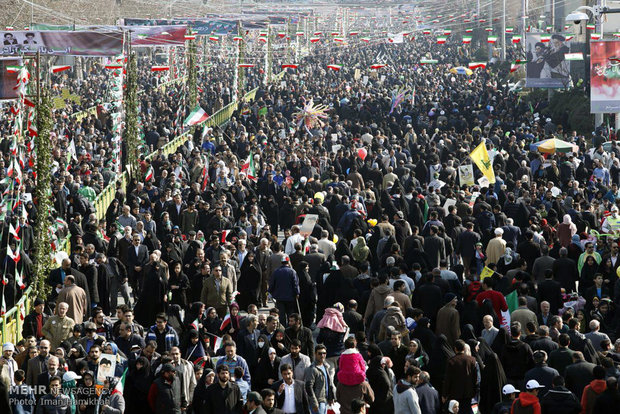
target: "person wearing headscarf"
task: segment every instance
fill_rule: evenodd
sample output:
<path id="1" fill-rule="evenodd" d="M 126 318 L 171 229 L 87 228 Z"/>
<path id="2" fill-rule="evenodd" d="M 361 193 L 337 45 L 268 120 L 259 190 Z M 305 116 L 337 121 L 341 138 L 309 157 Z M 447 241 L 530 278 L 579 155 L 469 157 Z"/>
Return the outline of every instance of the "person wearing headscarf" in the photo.
<path id="1" fill-rule="evenodd" d="M 153 322 L 153 316 L 165 310 L 165 303 L 164 298 L 167 292 L 167 283 L 164 269 L 161 265 L 159 261 L 154 261 L 145 267 L 144 283 L 142 285 L 142 290 L 134 309 L 135 320 L 141 324 L 147 326 Z"/>
<path id="2" fill-rule="evenodd" d="M 343 319 L 342 312 L 334 307 L 325 309 L 324 314 L 322 318 L 317 325 L 320 330 L 316 342 L 324 344 L 327 349 L 327 358 L 336 359 L 344 350 L 344 339 L 348 331 L 348 327 Z"/>
<path id="3" fill-rule="evenodd" d="M 375 400 L 370 405 L 370 411 L 374 414 L 391 414 L 394 410 L 394 405 L 392 401 L 392 386 L 390 377 L 384 366 L 384 357 L 378 355 L 370 359 L 366 373 L 366 377 L 369 384 L 375 394 Z"/>
<path id="4" fill-rule="evenodd" d="M 212 368 L 205 368 L 200 379 L 198 381 L 194 391 L 191 404 L 187 411 L 196 414 L 202 413 L 208 402 L 207 399 L 207 388 L 214 383 L 216 378 L 216 374 Z"/>
<path id="5" fill-rule="evenodd" d="M 364 263 L 367 259 L 370 253 L 370 249 L 366 244 L 366 239 L 362 236 L 357 238 L 357 242 L 352 252 L 353 258 L 355 262 L 359 264 Z"/>
<path id="6" fill-rule="evenodd" d="M 241 318 L 239 315 L 239 306 L 236 302 L 232 302 L 229 307 L 229 315 L 230 321 L 224 327 L 220 332 L 220 337 L 226 334 L 230 335 L 232 339 L 236 342 L 237 340 L 237 335 L 240 330 L 240 322 Z M 224 321 L 222 324 L 226 323 Z"/>
<path id="7" fill-rule="evenodd" d="M 169 303 L 179 305 L 183 309 L 187 308 L 188 302 L 186 292 L 189 287 L 189 279 L 182 270 L 182 263 L 177 261 L 170 264 L 170 275 L 168 281 L 169 288 L 171 293 L 171 299 Z"/>
<path id="8" fill-rule="evenodd" d="M 206 317 L 203 322 L 203 326 L 206 330 L 208 334 L 212 334 L 209 336 L 219 336 L 219 332 L 222 321 L 218 316 L 216 309 L 214 307 L 210 307 L 205 311 Z"/>
<path id="9" fill-rule="evenodd" d="M 417 327 L 411 335 L 411 339 L 417 339 L 421 344 L 423 349 L 428 351 L 431 356 L 434 351 L 434 346 L 437 339 L 436 335 L 430 328 L 430 319 L 426 317 L 421 317 L 418 321 Z"/>
<path id="10" fill-rule="evenodd" d="M 141 356 L 130 366 L 125 380 L 124 393 L 126 401 L 126 412 L 129 413 L 135 412 L 148 413 L 151 411 L 148 404 L 148 394 L 153 378 L 151 371 L 151 365 L 147 357 Z"/>
<path id="11" fill-rule="evenodd" d="M 259 304 L 260 286 L 262 275 L 261 267 L 255 259 L 255 254 L 251 251 L 247 253 L 247 254 L 240 268 L 240 276 L 237 284 L 237 288 L 240 293 L 236 298 L 238 304 L 241 309 L 247 309 L 250 304 Z"/>
<path id="12" fill-rule="evenodd" d="M 572 217 L 568 214 L 563 215 L 563 222 L 558 225 L 557 232 L 557 236 L 559 240 L 562 247 L 568 247 L 570 244 L 573 236 L 577 233 L 577 229 L 576 225 L 572 221 Z"/>
<path id="13" fill-rule="evenodd" d="M 415 338 L 410 340 L 409 345 L 409 352 L 405 358 L 410 361 L 415 361 L 417 366 L 422 369 L 426 369 L 428 365 L 429 361 L 429 357 L 422 345 L 419 339 Z"/>
<path id="14" fill-rule="evenodd" d="M 181 346 L 181 351 L 184 359 L 191 362 L 196 363 L 204 359 L 207 355 L 204 348 L 202 341 L 200 339 L 199 332 L 195 329 L 191 329 L 186 336 L 186 338 Z"/>
<path id="15" fill-rule="evenodd" d="M 276 350 L 272 347 L 266 349 L 265 356 L 260 358 L 255 375 L 252 375 L 252 379 L 254 383 L 255 388 L 258 389 L 270 388 L 279 378 L 279 369 L 281 358 L 277 354 Z"/>
<path id="16" fill-rule="evenodd" d="M 431 382 L 436 389 L 441 393 L 442 388 L 445 375 L 447 360 L 453 357 L 455 353 L 444 334 L 440 334 L 437 339 L 433 347 L 433 352 L 431 355 L 429 362 L 428 371 L 431 377 Z"/>
<path id="17" fill-rule="evenodd" d="M 280 358 L 290 353 L 287 346 L 287 340 L 285 332 L 282 327 L 278 327 L 274 332 L 269 343 L 271 347 L 275 349 L 277 354 Z"/>

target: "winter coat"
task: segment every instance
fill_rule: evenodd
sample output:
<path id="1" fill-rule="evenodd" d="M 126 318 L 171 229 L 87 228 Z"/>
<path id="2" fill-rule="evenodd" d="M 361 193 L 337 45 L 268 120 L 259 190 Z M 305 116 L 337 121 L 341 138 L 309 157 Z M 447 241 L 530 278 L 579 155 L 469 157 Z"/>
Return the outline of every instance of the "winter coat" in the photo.
<path id="1" fill-rule="evenodd" d="M 541 406 L 538 399 L 535 395 L 524 392 L 519 395 L 519 398 L 515 399 L 512 405 L 511 410 L 511 414 L 541 414 Z"/>
<path id="2" fill-rule="evenodd" d="M 339 369 L 337 376 L 339 382 L 345 385 L 357 385 L 363 382 L 366 377 L 366 365 L 364 359 L 357 349 L 352 348 L 344 351 L 341 355 L 338 363 Z"/>
<path id="3" fill-rule="evenodd" d="M 422 414 L 419 404 L 419 399 L 416 390 L 408 382 L 401 380 L 394 386 L 393 392 L 394 414 Z"/>
<path id="4" fill-rule="evenodd" d="M 581 410 L 581 406 L 576 396 L 565 387 L 553 387 L 541 398 L 540 402 L 542 410 L 545 414 L 578 414 Z"/>

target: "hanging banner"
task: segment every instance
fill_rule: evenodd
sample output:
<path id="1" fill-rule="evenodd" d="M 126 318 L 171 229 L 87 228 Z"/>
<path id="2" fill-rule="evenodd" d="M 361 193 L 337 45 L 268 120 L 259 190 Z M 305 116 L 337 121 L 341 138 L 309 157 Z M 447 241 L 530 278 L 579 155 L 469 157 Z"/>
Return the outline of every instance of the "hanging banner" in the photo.
<path id="1" fill-rule="evenodd" d="M 237 21 L 229 20 L 199 19 L 150 19 L 126 18 L 124 21 L 124 25 L 129 26 L 154 26 L 185 25 L 191 28 L 192 32 L 198 35 L 212 35 L 210 34 L 224 35 L 237 32 Z"/>
<path id="2" fill-rule="evenodd" d="M 591 56 L 590 60 L 591 64 L 590 73 L 591 91 L 590 95 L 591 101 L 591 113 L 611 113 L 620 112 L 620 41 L 591 41 L 590 46 Z"/>
<path id="3" fill-rule="evenodd" d="M 91 25 L 58 25 L 36 24 L 32 26 L 32 30 L 43 31 L 92 31 L 105 32 L 126 31 L 130 32 L 132 45 L 134 47 L 174 46 L 185 46 L 185 35 L 188 27 L 184 25 L 152 26 L 131 26 Z"/>
<path id="4" fill-rule="evenodd" d="M 81 31 L 10 31 L 0 33 L 3 42 L 2 55 L 11 55 L 34 54 L 39 52 L 43 55 L 72 56 L 115 56 L 122 52 L 123 33 L 119 31 L 115 32 Z"/>
<path id="5" fill-rule="evenodd" d="M 16 88 L 18 75 L 18 68 L 23 64 L 21 59 L 13 59 L 10 58 L 6 59 L 0 59 L 0 100 L 13 99 L 18 99 L 18 92 Z"/>
<path id="6" fill-rule="evenodd" d="M 557 88 L 565 88 L 569 86 L 570 80 L 570 62 L 565 59 L 565 54 L 570 52 L 571 41 L 566 39 L 565 35 L 561 34 L 528 33 L 526 37 L 526 54 L 527 58 L 526 75 L 526 87 Z"/>

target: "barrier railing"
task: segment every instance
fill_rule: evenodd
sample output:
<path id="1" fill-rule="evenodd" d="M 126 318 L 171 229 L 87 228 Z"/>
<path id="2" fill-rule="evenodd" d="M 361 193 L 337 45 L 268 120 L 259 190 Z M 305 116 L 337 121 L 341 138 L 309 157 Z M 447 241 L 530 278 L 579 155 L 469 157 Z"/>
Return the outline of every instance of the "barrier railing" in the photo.
<path id="1" fill-rule="evenodd" d="M 21 332 L 23 324 L 20 315 L 20 309 L 22 303 L 24 306 L 26 315 L 29 313 L 32 301 L 32 286 L 24 291 L 24 293 L 22 297 L 13 308 L 8 311 L 0 320 L 0 344 L 8 342 L 16 343 L 21 337 Z M 255 88 L 244 95 L 239 102 L 233 102 L 227 105 L 215 113 L 204 122 L 205 127 L 221 126 L 229 121 L 232 115 L 238 107 L 241 102 L 248 102 L 254 99 L 259 88 Z M 106 210 L 113 200 L 116 193 L 116 186 L 119 178 L 102 190 L 93 203 L 96 210 L 96 217 L 101 220 L 105 217 Z M 164 145 L 161 149 L 164 154 L 168 155 L 173 153 L 190 138 L 190 132 L 187 131 L 178 137 Z M 122 189 L 126 187 L 128 180 L 128 175 L 125 171 L 120 177 Z M 63 249 L 69 254 L 71 253 L 69 239 L 67 238 L 63 243 Z M 159 151 L 158 149 L 146 157 L 149 159 L 156 155 Z M 284 71 L 275 76 L 275 79 L 279 79 L 284 75 Z M 165 83 L 168 85 L 177 82 L 183 78 Z"/>

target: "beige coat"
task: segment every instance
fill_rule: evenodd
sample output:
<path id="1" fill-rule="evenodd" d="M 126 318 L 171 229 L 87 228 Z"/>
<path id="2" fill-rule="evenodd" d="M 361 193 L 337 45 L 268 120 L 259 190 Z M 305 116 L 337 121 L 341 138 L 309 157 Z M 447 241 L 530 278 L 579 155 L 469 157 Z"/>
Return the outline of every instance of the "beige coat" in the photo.
<path id="1" fill-rule="evenodd" d="M 67 316 L 73 319 L 78 325 L 84 322 L 84 316 L 88 316 L 89 311 L 87 307 L 88 300 L 84 289 L 76 285 L 71 285 L 63 288 L 59 293 L 56 303 L 66 302 L 69 306 Z"/>
<path id="2" fill-rule="evenodd" d="M 55 350 L 61 342 L 71 337 L 75 321 L 66 315 L 63 319 L 55 314 L 48 319 L 42 328 L 42 333 L 45 338 L 51 342 L 51 350 Z"/>
<path id="3" fill-rule="evenodd" d="M 449 345 L 453 347 L 455 343 L 459 338 L 461 334 L 460 327 L 460 318 L 459 313 L 453 304 L 449 303 L 441 308 L 437 314 L 436 333 L 438 335 L 442 334 L 446 335 Z"/>
<path id="4" fill-rule="evenodd" d="M 490 241 L 487 246 L 486 253 L 487 259 L 485 264 L 495 263 L 497 264 L 501 256 L 504 255 L 506 247 L 506 241 L 500 237 L 496 237 Z"/>

